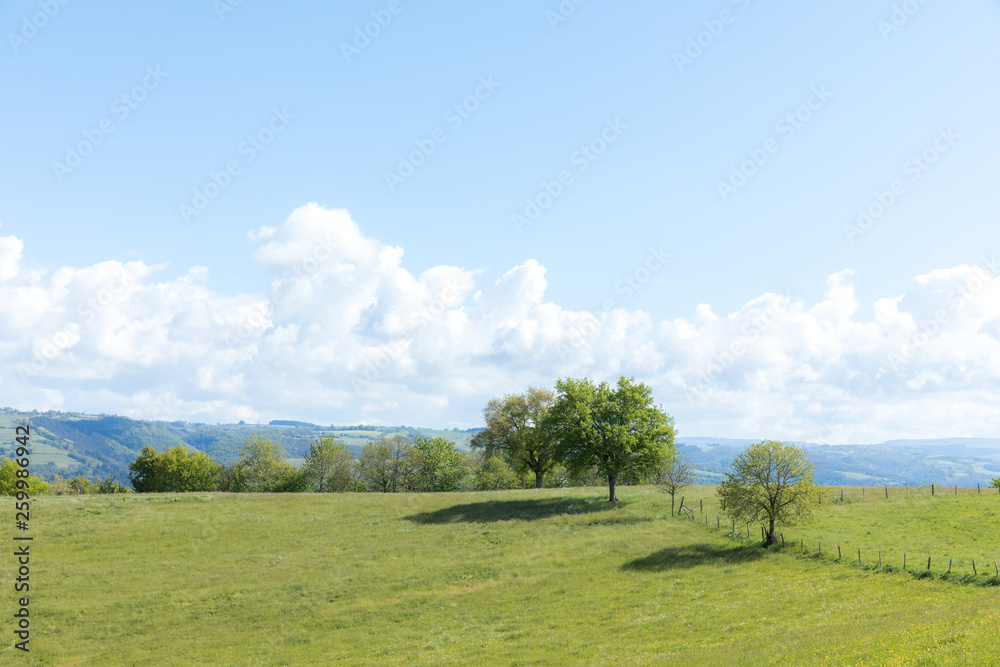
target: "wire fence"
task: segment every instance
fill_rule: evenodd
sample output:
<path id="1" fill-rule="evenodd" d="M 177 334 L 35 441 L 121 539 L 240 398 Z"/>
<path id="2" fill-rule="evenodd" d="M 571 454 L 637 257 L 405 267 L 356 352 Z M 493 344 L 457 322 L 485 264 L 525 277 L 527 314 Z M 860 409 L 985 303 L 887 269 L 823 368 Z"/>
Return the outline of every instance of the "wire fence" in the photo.
<path id="1" fill-rule="evenodd" d="M 820 560 L 852 565 L 864 569 L 890 573 L 905 572 L 919 578 L 939 578 L 986 585 L 1000 585 L 1000 564 L 997 559 L 990 561 L 971 558 L 951 558 L 933 554 L 873 549 L 867 551 L 846 543 L 811 541 L 807 544 L 804 537 L 786 538 L 784 533 L 777 533 L 778 542 L 770 546 Z M 914 496 L 975 495 L 992 492 L 993 487 L 976 487 L 940 486 L 931 484 L 918 487 L 860 487 L 839 488 L 830 502 L 839 503 L 873 500 L 889 500 Z M 708 529 L 715 529 L 733 539 L 749 543 L 762 544 L 767 543 L 767 531 L 763 525 L 759 525 L 760 541 L 756 538 L 756 528 L 752 529 L 752 522 L 737 526 L 735 520 L 729 518 L 724 522 L 720 514 L 715 515 L 714 525 L 704 507 L 704 498 L 697 501 L 699 519 L 695 519 L 695 507 L 687 505 L 682 495 L 677 515 L 696 523 L 701 523 Z M 878 493 L 872 494 L 866 493 L 869 488 Z"/>

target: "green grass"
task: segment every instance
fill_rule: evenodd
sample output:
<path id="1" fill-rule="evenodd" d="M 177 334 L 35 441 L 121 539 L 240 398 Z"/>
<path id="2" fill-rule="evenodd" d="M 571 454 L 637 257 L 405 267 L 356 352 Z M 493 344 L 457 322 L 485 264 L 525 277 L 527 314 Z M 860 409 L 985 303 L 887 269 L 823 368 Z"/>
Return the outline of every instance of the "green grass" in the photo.
<path id="1" fill-rule="evenodd" d="M 1000 651 L 1000 587 L 963 585 L 954 581 L 871 570 L 781 550 L 766 551 L 702 524 L 669 517 L 669 498 L 652 487 L 619 488 L 620 505 L 608 506 L 604 489 L 555 489 L 463 494 L 252 495 L 202 494 L 119 497 L 52 497 L 33 501 L 32 652 L 26 657 L 0 648 L 1 664 L 52 665 L 300 665 L 561 665 L 966 664 L 991 664 Z M 886 538 L 902 540 L 908 531 L 959 550 L 977 546 L 976 534 L 997 535 L 1000 521 L 986 510 L 1000 506 L 1000 497 L 963 494 L 957 498 L 870 499 L 823 507 L 821 521 L 807 529 L 861 536 L 874 520 Z M 0 618 L 11 619 L 13 599 L 10 556 L 0 556 Z M 706 500 L 706 514 L 714 510 L 710 486 L 684 490 L 689 505 Z M 0 539 L 11 545 L 12 505 L 0 503 Z M 9 622 L 0 620 L 0 632 L 9 637 Z"/>

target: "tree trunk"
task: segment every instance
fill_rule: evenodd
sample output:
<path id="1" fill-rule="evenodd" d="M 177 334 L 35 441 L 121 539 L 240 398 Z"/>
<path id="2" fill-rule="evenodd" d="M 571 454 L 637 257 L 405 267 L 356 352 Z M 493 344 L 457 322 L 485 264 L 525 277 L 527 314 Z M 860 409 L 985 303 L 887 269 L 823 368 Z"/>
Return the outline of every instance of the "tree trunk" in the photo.
<path id="1" fill-rule="evenodd" d="M 608 475 L 609 489 L 609 502 L 617 502 L 618 500 L 616 493 L 616 476 L 612 475 Z"/>
<path id="2" fill-rule="evenodd" d="M 773 544 L 775 544 L 778 540 L 775 534 L 775 522 L 773 518 L 770 519 L 768 535 L 766 537 L 766 546 Z"/>
<path id="3" fill-rule="evenodd" d="M 536 471 L 536 488 L 540 489 L 543 488 L 543 482 L 544 472 L 540 471 Z"/>

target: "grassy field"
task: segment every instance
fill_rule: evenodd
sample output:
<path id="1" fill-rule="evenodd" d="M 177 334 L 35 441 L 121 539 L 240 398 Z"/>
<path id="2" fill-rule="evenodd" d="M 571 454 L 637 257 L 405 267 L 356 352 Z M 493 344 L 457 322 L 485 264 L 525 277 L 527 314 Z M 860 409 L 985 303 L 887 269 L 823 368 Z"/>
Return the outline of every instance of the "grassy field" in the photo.
<path id="1" fill-rule="evenodd" d="M 995 664 L 1000 651 L 1000 587 L 866 569 L 785 549 L 768 552 L 705 526 L 701 513 L 694 522 L 669 517 L 669 498 L 653 488 L 623 488 L 616 508 L 603 501 L 605 489 L 558 489 L 466 494 L 254 495 L 201 494 L 122 497 L 56 497 L 34 500 L 31 584 L 32 652 L 27 657 L 2 648 L 1 664 L 50 665 L 296 665 L 300 664 L 445 665 L 741 665 L 786 664 L 884 665 Z M 948 551 L 979 554 L 990 550 L 979 536 L 1000 536 L 1000 497 L 965 494 L 956 497 L 869 498 L 824 506 L 819 522 L 807 529 L 785 529 L 786 535 L 831 536 L 853 545 L 866 537 L 903 546 L 948 545 Z M 0 618 L 11 619 L 14 607 L 12 556 L 1 557 Z M 687 502 L 706 500 L 706 516 L 713 512 L 710 487 L 686 489 Z M 11 545 L 12 505 L 3 502 L 0 538 Z"/>

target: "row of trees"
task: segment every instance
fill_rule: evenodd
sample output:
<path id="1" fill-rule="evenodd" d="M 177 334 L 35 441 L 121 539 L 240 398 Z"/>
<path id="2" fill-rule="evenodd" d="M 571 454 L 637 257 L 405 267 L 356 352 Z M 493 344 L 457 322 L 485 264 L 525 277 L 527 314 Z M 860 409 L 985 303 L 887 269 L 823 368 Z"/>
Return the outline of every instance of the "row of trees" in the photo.
<path id="1" fill-rule="evenodd" d="M 67 479 L 56 474 L 50 483 L 33 475 L 29 475 L 25 480 L 27 487 L 25 491 L 31 496 L 46 495 L 74 495 L 132 493 L 129 488 L 121 484 L 112 476 L 108 476 L 102 479 L 90 480 L 81 475 Z M 17 474 L 20 468 L 16 463 L 6 457 L 1 457 L 0 462 L 0 496 L 15 496 L 19 490 L 16 483 L 19 478 Z"/>
<path id="2" fill-rule="evenodd" d="M 543 487 L 545 476 L 561 465 L 573 476 L 592 472 L 609 485 L 609 502 L 618 501 L 616 490 L 618 483 L 637 483 L 651 481 L 674 455 L 674 420 L 653 403 L 651 388 L 623 375 L 614 386 L 604 383 L 596 385 L 587 379 L 563 379 L 557 382 L 555 390 L 532 388 L 521 394 L 510 394 L 489 401 L 483 412 L 487 427 L 472 439 L 471 445 L 491 457 L 500 458 L 518 472 L 535 474 L 536 487 Z"/>

